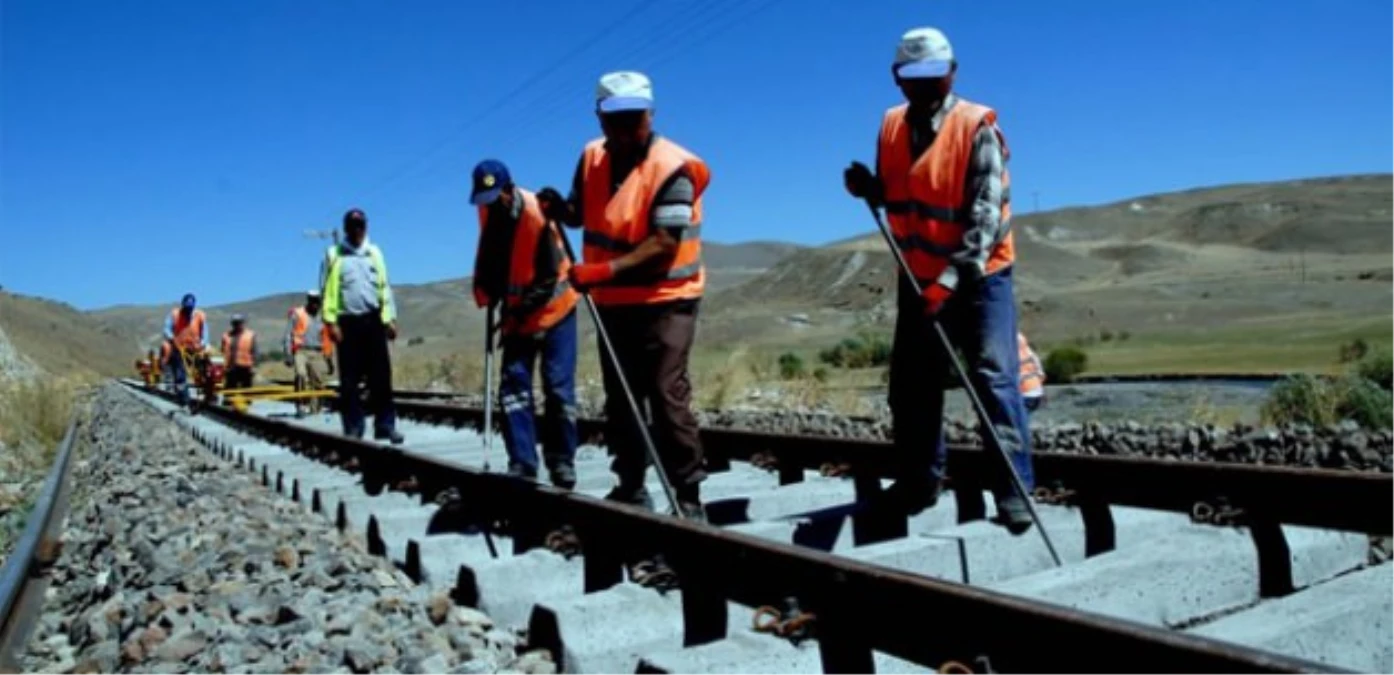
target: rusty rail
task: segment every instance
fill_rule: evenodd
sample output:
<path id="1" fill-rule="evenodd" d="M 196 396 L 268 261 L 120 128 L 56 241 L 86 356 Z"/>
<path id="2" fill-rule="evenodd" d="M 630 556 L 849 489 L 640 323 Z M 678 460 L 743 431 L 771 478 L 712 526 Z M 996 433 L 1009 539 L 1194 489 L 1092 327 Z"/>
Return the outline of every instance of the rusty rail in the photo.
<path id="1" fill-rule="evenodd" d="M 75 414 L 69 424 L 47 477 L 31 511 L 22 534 L 0 571 L 0 672 L 23 673 L 20 659 L 42 607 L 47 585 L 42 573 L 61 553 L 61 527 L 67 512 L 72 449 L 75 441 L 77 418 Z"/>
<path id="2" fill-rule="evenodd" d="M 989 663 L 996 672 L 1137 672 L 1139 664 L 1154 672 L 1328 672 L 1324 665 L 1086 612 L 1082 612 L 842 558 L 827 553 L 688 522 L 636 508 L 447 463 L 400 448 L 339 436 L 214 406 L 203 413 L 227 425 L 314 458 L 362 473 L 365 490 L 373 495 L 389 486 L 408 486 L 428 503 L 447 490 L 466 502 L 453 512 L 452 525 L 500 527 L 511 533 L 516 555 L 545 545 L 548 534 L 568 525 L 577 533 L 584 562 L 584 591 L 597 592 L 623 581 L 625 559 L 661 552 L 679 572 L 687 647 L 711 642 L 727 636 L 727 600 L 755 608 L 780 604 L 792 596 L 807 613 L 826 672 L 874 672 L 873 650 L 937 668 L 949 662 Z M 556 648 L 556 638 L 543 626 L 529 638 L 542 647 Z M 195 433 L 200 441 L 226 454 L 222 440 Z"/>

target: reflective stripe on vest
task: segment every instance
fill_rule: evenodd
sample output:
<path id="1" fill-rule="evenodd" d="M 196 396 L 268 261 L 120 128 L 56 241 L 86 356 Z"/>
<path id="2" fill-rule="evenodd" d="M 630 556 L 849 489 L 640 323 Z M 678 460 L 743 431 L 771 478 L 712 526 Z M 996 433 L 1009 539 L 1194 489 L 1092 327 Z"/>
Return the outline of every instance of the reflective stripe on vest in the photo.
<path id="1" fill-rule="evenodd" d="M 1023 395 L 1029 397 L 1041 396 L 1043 389 L 1045 379 L 1043 367 L 1038 357 L 1030 347 L 1023 334 L 1018 333 L 1018 347 L 1020 367 L 1020 390 Z"/>
<path id="2" fill-rule="evenodd" d="M 206 318 L 202 310 L 194 309 L 186 322 L 179 308 L 175 308 L 172 313 L 173 319 L 172 323 L 174 338 L 177 345 L 186 349 L 194 349 L 200 345 L 204 326 Z"/>
<path id="3" fill-rule="evenodd" d="M 582 160 L 583 256 L 586 263 L 606 262 L 633 250 L 650 235 L 653 203 L 661 189 L 681 170 L 692 181 L 694 190 L 692 223 L 681 234 L 676 254 L 663 269 L 634 270 L 590 290 L 591 296 L 600 305 L 648 304 L 701 297 L 705 284 L 705 271 L 701 258 L 702 195 L 710 182 L 709 168 L 699 157 L 665 138 L 656 137 L 650 145 L 647 156 L 635 166 L 612 196 L 611 161 L 602 138 L 587 144 Z"/>
<path id="4" fill-rule="evenodd" d="M 973 140 L 982 125 L 990 125 L 1002 143 L 1004 158 L 1007 153 L 1005 140 L 995 126 L 996 112 L 984 106 L 958 99 L 945 116 L 941 128 L 930 147 L 918 158 L 911 158 L 911 129 L 906 120 L 907 105 L 896 106 L 885 113 L 880 133 L 878 174 L 883 182 L 886 213 L 895 242 L 926 293 L 949 265 L 949 257 L 964 248 L 965 225 L 971 216 L 967 203 L 967 169 L 972 158 Z M 1009 174 L 1004 166 L 1002 219 L 1005 235 L 993 246 L 986 268 L 988 274 L 996 273 L 1014 262 L 1014 242 L 1010 231 Z"/>
<path id="5" fill-rule="evenodd" d="M 244 328 L 234 341 L 231 331 L 223 334 L 222 341 L 222 351 L 226 363 L 231 366 L 250 367 L 254 365 L 252 346 L 254 332 Z"/>
<path id="6" fill-rule="evenodd" d="M 546 221 L 534 194 L 521 188 L 514 188 L 523 201 L 515 228 L 504 300 L 504 319 L 499 329 L 508 334 L 530 335 L 546 330 L 555 325 L 573 309 L 579 297 L 566 279 L 571 265 L 564 253 L 560 231 Z M 526 293 L 539 275 L 535 267 L 536 253 L 545 235 L 547 244 L 556 248 L 560 262 L 555 274 L 558 281 L 547 304 L 525 315 L 521 314 Z M 487 208 L 481 207 L 479 211 L 481 243 L 488 220 Z"/>

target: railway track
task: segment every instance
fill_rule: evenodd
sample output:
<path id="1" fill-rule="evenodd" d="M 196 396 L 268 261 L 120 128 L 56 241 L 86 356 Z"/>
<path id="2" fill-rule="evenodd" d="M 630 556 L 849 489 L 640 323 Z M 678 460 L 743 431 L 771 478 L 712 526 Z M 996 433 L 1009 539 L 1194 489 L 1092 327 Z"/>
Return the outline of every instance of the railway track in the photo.
<path id="1" fill-rule="evenodd" d="M 881 488 L 892 461 L 886 443 L 706 429 L 703 440 L 715 466 L 704 491 L 713 528 L 598 500 L 611 485 L 604 451 L 590 444 L 578 454 L 576 494 L 482 472 L 481 410 L 398 396 L 406 450 L 338 436 L 336 418 L 290 419 L 290 406 L 258 402 L 246 416 L 216 406 L 195 417 L 176 417 L 196 438 L 220 454 L 262 474 L 265 483 L 365 536 L 371 551 L 390 557 L 421 583 L 451 589 L 457 601 L 482 609 L 504 625 L 526 625 L 533 648 L 546 647 L 567 672 L 923 672 L 929 670 L 1179 672 L 1389 670 L 1390 563 L 1369 564 L 1369 537 L 1391 534 L 1390 475 L 1258 466 L 1041 454 L 1036 461 L 1042 515 L 1067 565 L 1053 570 L 1038 536 L 1013 537 L 984 520 L 986 463 L 979 450 L 951 448 L 952 489 L 938 506 L 912 518 L 890 517 L 856 507 Z M 641 545 L 664 554 L 679 574 L 680 588 L 666 594 L 625 582 L 623 561 Z M 598 420 L 582 420 L 582 435 L 593 442 L 602 432 Z M 827 466 L 840 467 L 846 477 L 823 476 Z M 501 441 L 490 463 L 503 464 Z M 156 406 L 173 407 L 146 393 Z"/>
<path id="2" fill-rule="evenodd" d="M 35 501 L 20 537 L 0 571 L 0 672 L 21 673 L 20 659 L 44 602 L 47 585 L 43 570 L 60 556 L 62 527 L 67 510 L 70 487 L 69 476 L 72 465 L 71 457 L 77 426 L 76 417 L 69 425 L 55 455 L 55 460 Z"/>

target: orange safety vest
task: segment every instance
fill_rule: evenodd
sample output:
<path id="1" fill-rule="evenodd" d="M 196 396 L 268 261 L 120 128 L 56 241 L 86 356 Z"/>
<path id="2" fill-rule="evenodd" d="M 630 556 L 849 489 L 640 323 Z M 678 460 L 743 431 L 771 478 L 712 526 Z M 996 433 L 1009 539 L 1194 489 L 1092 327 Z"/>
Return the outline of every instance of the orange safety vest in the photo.
<path id="1" fill-rule="evenodd" d="M 180 346 L 186 349 L 193 349 L 199 346 L 201 336 L 206 318 L 202 310 L 194 309 L 186 322 L 179 307 L 172 310 L 174 340 Z"/>
<path id="2" fill-rule="evenodd" d="M 222 337 L 222 346 L 221 350 L 228 366 L 253 367 L 254 363 L 252 348 L 252 344 L 254 337 L 254 332 L 244 328 L 238 336 L 234 345 L 231 332 L 225 332 Z"/>
<path id="3" fill-rule="evenodd" d="M 996 113 L 989 107 L 959 99 L 947 114 L 933 143 L 919 158 L 911 158 L 911 129 L 906 120 L 907 103 L 891 108 L 884 115 L 880 136 L 878 175 L 883 183 L 886 213 L 896 244 L 926 295 L 949 264 L 949 256 L 963 249 L 963 237 L 970 214 L 966 202 L 967 168 L 971 158 L 973 140 L 981 125 L 990 125 L 1002 143 L 1004 158 L 1008 155 L 1005 139 L 995 125 Z M 1005 237 L 994 245 L 986 265 L 986 274 L 993 274 L 1011 265 L 1015 260 L 1014 240 L 1009 228 Z M 1002 178 L 1003 202 L 1001 216 L 1005 228 L 1010 218 L 1009 186 L 1011 177 L 1004 166 Z"/>
<path id="4" fill-rule="evenodd" d="M 1045 377 L 1043 367 L 1038 357 L 1031 348 L 1022 334 L 1018 333 L 1018 344 L 1020 367 L 1019 383 L 1021 394 L 1028 397 L 1040 396 L 1043 392 Z"/>
<path id="5" fill-rule="evenodd" d="M 311 317 L 302 305 L 291 309 L 291 316 L 294 320 L 292 331 L 291 353 L 293 354 L 299 351 L 304 343 L 304 337 L 310 325 Z M 332 354 L 333 346 L 328 326 L 321 322 L 320 334 L 321 352 L 327 356 Z"/>
<path id="6" fill-rule="evenodd" d="M 530 335 L 547 330 L 566 317 L 576 305 L 579 295 L 566 278 L 571 264 L 564 254 L 559 257 L 561 261 L 557 273 L 558 281 L 554 287 L 552 297 L 546 305 L 525 316 L 519 314 L 524 298 L 524 294 L 537 277 L 538 270 L 534 269 L 535 256 L 541 236 L 547 236 L 549 244 L 560 251 L 563 247 L 560 233 L 546 221 L 534 194 L 518 187 L 516 193 L 522 197 L 522 207 L 515 231 L 504 301 L 505 315 L 499 330 L 507 334 Z M 481 244 L 488 218 L 486 206 L 478 209 L 480 224 L 480 240 Z M 481 251 L 476 255 L 489 253 Z"/>
<path id="7" fill-rule="evenodd" d="M 601 138 L 587 144 L 582 158 L 583 206 L 583 256 L 587 263 L 607 262 L 633 250 L 650 235 L 651 207 L 659 191 L 677 171 L 684 171 L 694 184 L 693 220 L 673 257 L 661 270 L 627 272 L 609 283 L 597 286 L 589 292 L 598 305 L 648 304 L 702 297 L 706 272 L 702 263 L 700 237 L 702 195 L 711 180 L 707 164 L 691 152 L 662 137 L 655 137 L 644 160 L 636 165 L 612 196 L 611 161 Z"/>

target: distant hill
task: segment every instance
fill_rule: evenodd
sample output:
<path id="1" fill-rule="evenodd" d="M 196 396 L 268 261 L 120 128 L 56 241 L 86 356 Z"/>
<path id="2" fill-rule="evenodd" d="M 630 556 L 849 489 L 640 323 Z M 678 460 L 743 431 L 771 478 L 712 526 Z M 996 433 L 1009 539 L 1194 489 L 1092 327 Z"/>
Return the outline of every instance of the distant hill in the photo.
<path id="1" fill-rule="evenodd" d="M 132 348 L 135 339 L 116 326 L 109 325 L 66 304 L 50 300 L 0 291 L 0 327 L 10 346 L 27 362 L 53 374 L 107 375 L 128 374 L 138 354 Z"/>
<path id="2" fill-rule="evenodd" d="M 1383 174 L 1216 187 L 1138 197 L 1108 204 L 1021 215 L 1013 221 L 1018 249 L 1016 288 L 1022 326 L 1035 340 L 1054 341 L 1102 331 L 1167 334 L 1186 329 L 1203 338 L 1207 330 L 1260 325 L 1280 342 L 1287 327 L 1335 326 L 1388 318 L 1394 298 L 1391 267 L 1394 176 Z M 817 347 L 868 327 L 888 329 L 894 317 L 894 263 L 878 233 L 871 232 L 816 248 L 763 240 L 738 244 L 704 243 L 710 279 L 697 339 L 703 349 L 743 346 Z M 0 324 L 18 352 L 45 369 L 126 373 L 132 359 L 156 341 L 168 306 L 120 306 L 84 314 L 63 304 L 0 293 Z M 403 328 L 398 354 L 425 361 L 479 345 L 485 317 L 468 296 L 468 278 L 396 287 Z M 278 345 L 287 309 L 302 299 L 298 291 L 208 308 L 212 337 L 222 333 L 232 312 L 245 312 L 268 349 Z"/>
<path id="3" fill-rule="evenodd" d="M 1024 215 L 1013 220 L 1018 257 L 1015 273 L 1023 326 L 1046 338 L 1067 337 L 1091 330 L 1143 330 L 1182 326 L 1200 328 L 1281 316 L 1389 316 L 1391 300 L 1390 278 L 1394 207 L 1394 176 L 1384 174 L 1208 188 L 1140 197 L 1101 206 L 1072 208 Z M 795 252 L 751 282 L 712 297 L 708 332 L 724 339 L 774 343 L 823 339 L 852 325 L 887 324 L 894 316 L 895 263 L 878 231 Z"/>

